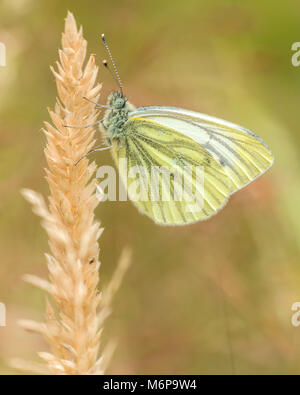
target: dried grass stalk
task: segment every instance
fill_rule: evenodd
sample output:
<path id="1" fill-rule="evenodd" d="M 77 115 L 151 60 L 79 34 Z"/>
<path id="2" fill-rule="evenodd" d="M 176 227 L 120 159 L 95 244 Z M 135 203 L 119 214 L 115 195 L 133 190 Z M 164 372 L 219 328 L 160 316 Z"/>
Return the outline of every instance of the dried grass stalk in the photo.
<path id="1" fill-rule="evenodd" d="M 100 225 L 94 218 L 94 210 L 98 203 L 95 193 L 95 181 L 90 181 L 96 167 L 94 163 L 88 165 L 88 159 L 83 159 L 77 166 L 73 165 L 94 146 L 94 127 L 82 129 L 65 127 L 64 125 L 76 126 L 93 123 L 98 115 L 94 105 L 84 99 L 85 97 L 98 102 L 101 86 L 95 82 L 98 70 L 92 55 L 84 66 L 87 44 L 82 35 L 82 29 L 77 29 L 73 14 L 68 13 L 65 24 L 65 31 L 62 36 L 62 48 L 59 52 L 60 61 L 52 71 L 56 79 L 58 97 L 54 111 L 49 111 L 53 124 L 46 122 L 44 131 L 47 138 L 45 154 L 48 165 L 46 176 L 50 190 L 49 205 L 46 204 L 42 196 L 31 190 L 23 190 L 23 195 L 32 204 L 34 212 L 42 218 L 42 224 L 48 234 L 51 253 L 46 255 L 49 272 L 49 281 L 32 275 L 25 276 L 25 280 L 47 292 L 51 295 L 55 303 L 54 309 L 47 300 L 46 323 L 38 323 L 27 320 L 19 321 L 24 328 L 42 334 L 50 345 L 51 353 L 41 352 L 37 354 L 45 361 L 50 373 L 57 374 L 104 374 L 112 348 L 111 344 L 99 357 L 99 347 L 103 323 L 110 311 L 111 299 L 129 262 L 129 251 L 124 253 L 116 273 L 106 292 L 100 293 L 97 288 L 99 280 L 98 272 L 100 264 L 98 259 L 99 249 L 97 240 L 102 232 Z M 27 364 L 18 360 L 16 364 L 18 368 L 31 369 L 36 364 Z M 37 371 L 45 370 L 39 365 Z"/>

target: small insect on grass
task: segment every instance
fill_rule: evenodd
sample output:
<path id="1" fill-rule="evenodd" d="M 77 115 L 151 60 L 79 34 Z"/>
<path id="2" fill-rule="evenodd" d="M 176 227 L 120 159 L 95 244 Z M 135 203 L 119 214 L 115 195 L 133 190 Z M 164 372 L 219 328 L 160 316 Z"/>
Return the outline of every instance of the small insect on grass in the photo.
<path id="1" fill-rule="evenodd" d="M 119 88 L 108 96 L 106 105 L 95 104 L 97 108 L 105 110 L 104 117 L 93 124 L 98 125 L 103 135 L 106 147 L 91 150 L 76 162 L 94 152 L 110 149 L 124 184 L 127 188 L 129 197 L 140 212 L 147 215 L 159 225 L 183 225 L 210 218 L 223 208 L 232 194 L 247 185 L 265 172 L 273 163 L 272 153 L 262 139 L 243 127 L 221 119 L 200 113 L 173 107 L 152 106 L 135 108 L 125 96 L 120 76 L 105 36 L 103 33 L 101 37 L 112 67 L 111 69 L 106 59 L 102 63 L 109 71 Z M 187 181 L 186 193 L 182 195 L 182 199 L 153 199 L 151 192 L 155 189 L 161 191 L 169 190 L 171 196 L 179 195 L 176 191 L 183 177 L 182 167 L 188 167 L 193 170 Z M 181 175 L 181 179 L 160 177 L 154 186 L 151 175 L 153 168 L 166 168 Z M 145 176 L 139 186 L 140 194 L 135 187 L 136 180 L 129 176 L 136 168 L 143 168 Z M 204 177 L 200 186 L 196 175 L 199 168 L 203 169 Z M 202 201 L 191 210 L 190 205 L 196 192 L 196 201 Z M 147 195 L 147 199 L 139 197 Z M 125 167 L 120 164 L 127 162 Z"/>

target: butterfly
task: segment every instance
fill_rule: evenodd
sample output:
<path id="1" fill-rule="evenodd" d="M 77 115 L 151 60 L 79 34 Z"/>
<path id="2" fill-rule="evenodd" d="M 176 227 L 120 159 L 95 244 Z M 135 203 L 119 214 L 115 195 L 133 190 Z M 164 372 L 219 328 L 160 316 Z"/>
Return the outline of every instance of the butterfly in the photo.
<path id="1" fill-rule="evenodd" d="M 210 218 L 223 208 L 232 194 L 247 185 L 265 172 L 273 163 L 273 157 L 269 148 L 263 140 L 251 131 L 233 123 L 211 116 L 192 111 L 172 107 L 152 106 L 135 108 L 124 95 L 121 81 L 114 61 L 104 35 L 101 36 L 113 66 L 113 72 L 105 60 L 104 63 L 119 85 L 119 90 L 111 93 L 108 98 L 106 106 L 97 105 L 106 109 L 104 117 L 100 122 L 100 129 L 104 135 L 108 146 L 91 152 L 110 148 L 129 196 L 141 213 L 145 214 L 159 225 L 184 225 Z M 139 182 L 133 177 L 133 172 Z"/>

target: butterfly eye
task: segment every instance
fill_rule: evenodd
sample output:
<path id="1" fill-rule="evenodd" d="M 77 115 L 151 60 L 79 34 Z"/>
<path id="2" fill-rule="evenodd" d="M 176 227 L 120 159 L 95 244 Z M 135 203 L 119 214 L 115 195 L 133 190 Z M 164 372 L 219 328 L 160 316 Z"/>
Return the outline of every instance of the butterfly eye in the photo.
<path id="1" fill-rule="evenodd" d="M 123 108 L 125 104 L 125 100 L 122 98 L 117 98 L 114 102 L 114 107 L 118 109 L 119 109 Z"/>

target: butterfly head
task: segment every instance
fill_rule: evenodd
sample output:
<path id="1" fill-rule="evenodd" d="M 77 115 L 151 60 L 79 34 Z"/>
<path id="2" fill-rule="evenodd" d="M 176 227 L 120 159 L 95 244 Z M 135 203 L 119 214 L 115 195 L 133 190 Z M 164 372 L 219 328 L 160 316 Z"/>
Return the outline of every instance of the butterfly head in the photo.
<path id="1" fill-rule="evenodd" d="M 124 95 L 120 92 L 118 92 L 114 91 L 109 97 L 108 104 L 110 106 L 115 110 L 120 110 L 126 107 L 127 98 L 123 96 Z"/>

